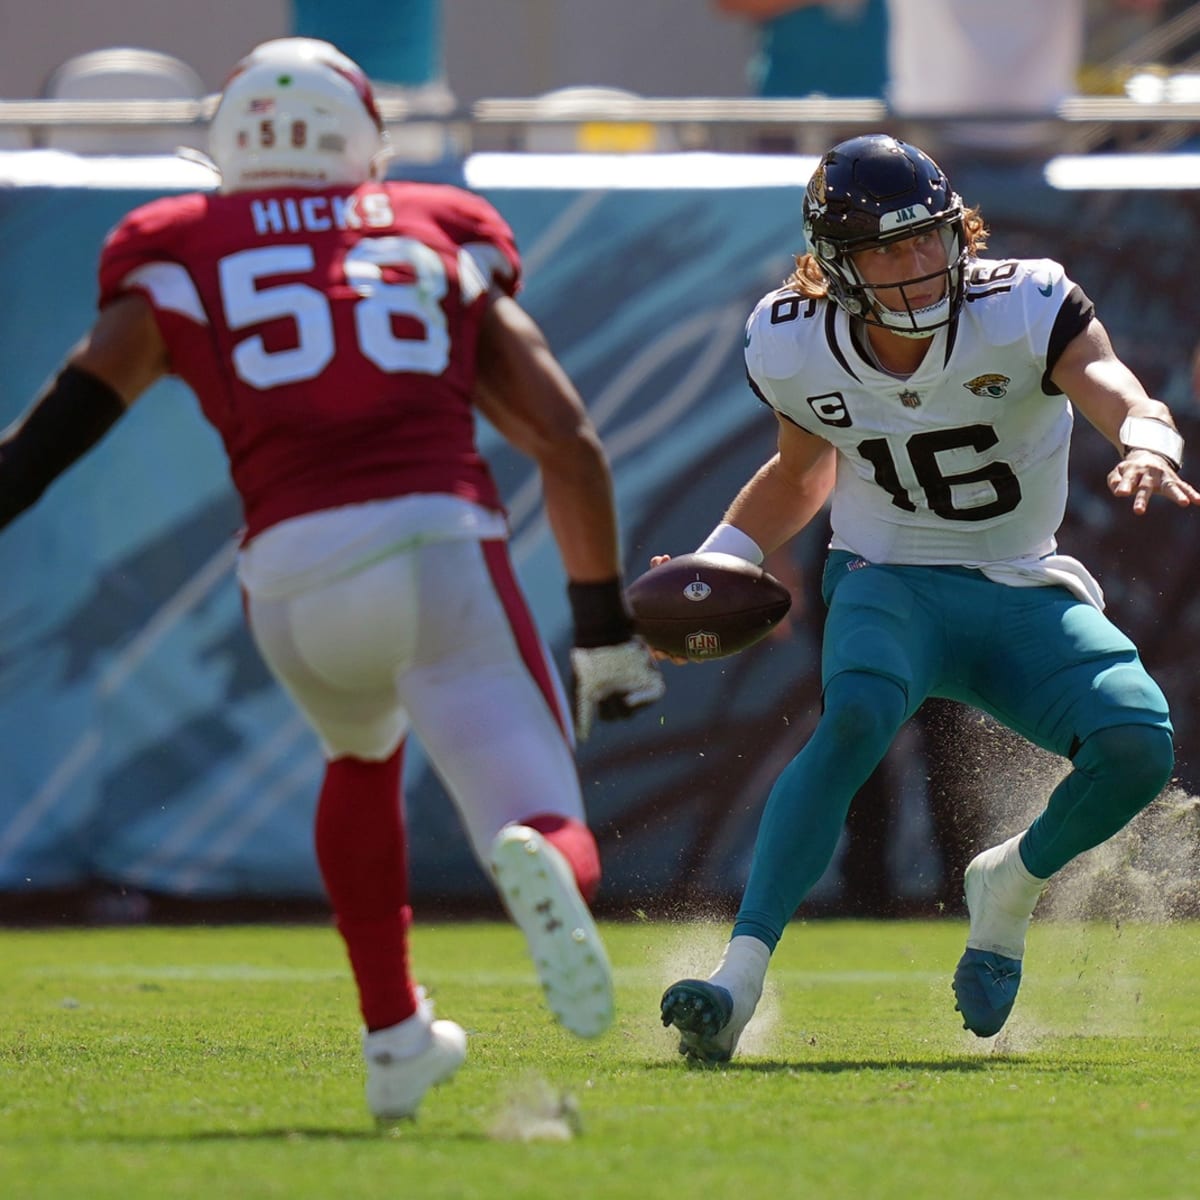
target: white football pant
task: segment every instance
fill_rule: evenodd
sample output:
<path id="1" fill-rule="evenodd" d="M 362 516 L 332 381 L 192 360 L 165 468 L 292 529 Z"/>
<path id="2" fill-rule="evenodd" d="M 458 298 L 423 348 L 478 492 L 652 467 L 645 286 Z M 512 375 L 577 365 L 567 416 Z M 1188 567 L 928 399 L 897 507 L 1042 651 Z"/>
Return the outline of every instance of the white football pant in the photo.
<path id="1" fill-rule="evenodd" d="M 389 758 L 412 727 L 456 806 L 477 856 L 484 863 L 495 835 L 506 824 L 543 813 L 585 820 L 573 752 L 573 734 L 561 682 L 515 582 L 504 540 L 458 539 L 411 544 L 294 591 L 259 588 L 242 572 L 250 630 L 268 666 L 312 724 L 329 759 L 347 755 L 374 761 Z"/>

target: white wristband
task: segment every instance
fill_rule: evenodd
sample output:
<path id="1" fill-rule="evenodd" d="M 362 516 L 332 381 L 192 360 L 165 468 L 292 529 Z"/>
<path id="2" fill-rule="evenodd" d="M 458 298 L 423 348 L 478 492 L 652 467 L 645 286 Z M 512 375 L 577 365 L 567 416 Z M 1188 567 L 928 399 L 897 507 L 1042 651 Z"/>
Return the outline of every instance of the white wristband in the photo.
<path id="1" fill-rule="evenodd" d="M 1129 416 L 1123 421 L 1118 435 L 1124 451 L 1139 449 L 1154 453 L 1164 458 L 1178 471 L 1182 464 L 1184 442 L 1182 436 L 1168 424 L 1154 418 Z"/>
<path id="2" fill-rule="evenodd" d="M 721 522 L 698 547 L 697 553 L 713 552 L 732 555 L 759 566 L 764 560 L 764 553 L 755 541 L 742 531 L 734 526 Z"/>

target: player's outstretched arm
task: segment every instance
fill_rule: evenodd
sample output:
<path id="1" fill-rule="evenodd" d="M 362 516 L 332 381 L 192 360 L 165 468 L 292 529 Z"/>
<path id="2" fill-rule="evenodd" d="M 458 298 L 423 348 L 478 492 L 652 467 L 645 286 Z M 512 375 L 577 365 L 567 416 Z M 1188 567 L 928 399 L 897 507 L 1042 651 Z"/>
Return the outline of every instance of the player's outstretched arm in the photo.
<path id="1" fill-rule="evenodd" d="M 166 350 L 147 302 L 132 294 L 112 304 L 101 313 L 89 334 L 73 349 L 59 374 L 18 421 L 0 436 L 0 529 L 34 504 L 51 483 L 96 444 L 136 398 L 167 369 Z"/>
<path id="2" fill-rule="evenodd" d="M 721 524 L 732 526 L 750 538 L 759 552 L 756 562 L 783 545 L 807 525 L 826 503 L 834 484 L 837 454 L 831 444 L 805 431 L 782 417 L 778 417 L 777 453 L 746 483 L 726 511 Z M 739 550 L 711 545 L 711 539 L 700 548 Z"/>
<path id="3" fill-rule="evenodd" d="M 1095 319 L 1066 346 L 1050 377 L 1094 427 L 1118 449 L 1122 457 L 1106 478 L 1111 493 L 1120 498 L 1132 497 L 1134 514 L 1145 514 L 1152 496 L 1159 494 L 1181 507 L 1200 504 L 1200 492 L 1180 476 L 1183 444 L 1167 406 L 1149 396 L 1135 374 L 1116 356 L 1104 326 Z"/>
<path id="4" fill-rule="evenodd" d="M 542 477 L 547 513 L 569 580 L 584 583 L 614 579 L 620 572 L 618 536 L 610 473 L 603 447 L 576 389 L 550 349 L 539 327 L 511 297 L 499 296 L 490 304 L 481 329 L 475 399 L 478 408 L 510 443 L 536 461 Z"/>
<path id="5" fill-rule="evenodd" d="M 572 656 L 577 735 L 586 740 L 595 713 L 604 719 L 626 716 L 661 697 L 666 685 L 635 629 L 622 590 L 617 523 L 610 470 L 600 439 L 577 392 L 534 321 L 510 297 L 498 295 L 489 306 L 481 328 L 475 401 L 479 409 L 512 445 L 534 459 L 540 470 L 547 516 L 565 568 L 575 628 Z"/>
<path id="6" fill-rule="evenodd" d="M 781 547 L 809 523 L 825 504 L 835 483 L 836 453 L 831 444 L 800 429 L 780 416 L 777 453 L 744 485 L 726 511 L 720 523 L 697 548 L 701 551 L 727 553 L 761 566 L 767 554 Z M 653 657 L 681 665 L 691 660 L 656 650 Z M 650 566 L 657 567 L 670 560 L 671 555 L 652 555 Z"/>

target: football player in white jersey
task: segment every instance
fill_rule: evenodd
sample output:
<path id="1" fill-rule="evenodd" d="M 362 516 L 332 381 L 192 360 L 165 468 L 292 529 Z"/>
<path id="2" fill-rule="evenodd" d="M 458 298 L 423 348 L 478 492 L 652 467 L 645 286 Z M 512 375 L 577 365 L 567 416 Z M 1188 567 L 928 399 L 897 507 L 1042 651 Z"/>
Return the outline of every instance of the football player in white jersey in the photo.
<path id="1" fill-rule="evenodd" d="M 728 1060 L 759 999 L 769 959 L 793 913 L 830 863 L 850 804 L 900 729 L 930 695 L 969 703 L 1074 765 L 1029 828 L 977 856 L 964 873 L 970 932 L 952 984 L 965 1027 L 982 1038 L 998 1034 L 1015 1003 L 1030 918 L 1047 879 L 1077 855 L 1107 840 L 1159 794 L 1174 767 L 1173 739 L 1166 701 L 1128 638 L 1104 617 L 1102 590 L 1080 562 L 1057 551 L 1055 535 L 1064 513 L 1073 411 L 1080 411 L 1117 449 L 1107 486 L 1141 515 L 1156 493 L 1181 506 L 1200 504 L 1200 493 L 1179 476 L 1183 444 L 1166 406 L 1151 398 L 1116 354 L 1087 297 L 1055 261 L 982 259 L 987 230 L 978 211 L 966 208 L 936 164 L 920 150 L 883 134 L 841 142 L 824 155 L 805 192 L 804 218 L 808 249 L 785 284 L 760 302 L 747 324 L 745 354 L 750 385 L 778 421 L 778 451 L 746 484 L 700 549 L 728 552 L 757 563 L 799 531 L 832 496 L 832 540 L 823 585 L 828 611 L 823 648 L 823 714 L 808 743 L 776 780 L 762 817 L 750 874 L 726 953 L 709 979 L 677 981 L 662 996 L 662 1022 L 679 1030 L 681 1054 L 706 1062 Z"/>

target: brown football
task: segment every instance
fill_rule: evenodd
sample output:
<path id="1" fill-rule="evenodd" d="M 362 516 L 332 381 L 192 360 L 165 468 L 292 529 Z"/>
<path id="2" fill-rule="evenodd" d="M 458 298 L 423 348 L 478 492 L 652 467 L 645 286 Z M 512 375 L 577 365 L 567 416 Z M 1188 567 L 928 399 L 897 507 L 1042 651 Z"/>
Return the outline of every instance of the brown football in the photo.
<path id="1" fill-rule="evenodd" d="M 640 635 L 653 648 L 673 656 L 701 660 L 725 657 L 739 652 L 759 641 L 785 617 L 791 605 L 791 594 L 781 582 L 760 567 L 732 555 L 707 552 L 682 555 L 649 570 L 631 582 L 625 591 Z"/>

